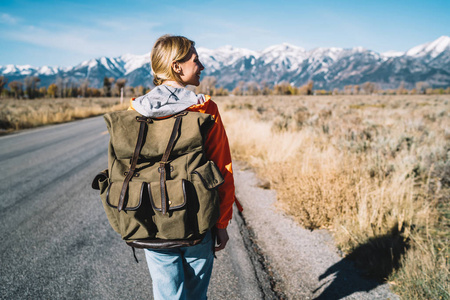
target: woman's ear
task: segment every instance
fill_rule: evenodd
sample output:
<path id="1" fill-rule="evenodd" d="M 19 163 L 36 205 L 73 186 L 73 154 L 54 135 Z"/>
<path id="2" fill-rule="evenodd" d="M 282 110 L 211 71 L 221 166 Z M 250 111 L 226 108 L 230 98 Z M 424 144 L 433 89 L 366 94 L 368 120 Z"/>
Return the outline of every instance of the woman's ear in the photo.
<path id="1" fill-rule="evenodd" d="M 183 71 L 182 70 L 180 63 L 178 61 L 174 61 L 173 63 L 172 61 L 172 69 L 173 69 L 175 73 L 179 74 Z"/>

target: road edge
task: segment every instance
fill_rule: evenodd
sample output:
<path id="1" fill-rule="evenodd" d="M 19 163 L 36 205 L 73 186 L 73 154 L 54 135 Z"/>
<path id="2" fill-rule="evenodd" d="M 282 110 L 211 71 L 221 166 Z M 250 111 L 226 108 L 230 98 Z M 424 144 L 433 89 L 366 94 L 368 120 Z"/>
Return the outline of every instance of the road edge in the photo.
<path id="1" fill-rule="evenodd" d="M 248 254 L 254 270 L 255 276 L 264 299 L 287 299 L 286 295 L 283 292 L 283 286 L 281 278 L 276 271 L 271 265 L 268 259 L 261 248 L 257 243 L 255 234 L 252 228 L 246 222 L 244 215 L 236 209 L 236 213 L 234 219 L 237 224 L 243 240 L 243 242 Z"/>

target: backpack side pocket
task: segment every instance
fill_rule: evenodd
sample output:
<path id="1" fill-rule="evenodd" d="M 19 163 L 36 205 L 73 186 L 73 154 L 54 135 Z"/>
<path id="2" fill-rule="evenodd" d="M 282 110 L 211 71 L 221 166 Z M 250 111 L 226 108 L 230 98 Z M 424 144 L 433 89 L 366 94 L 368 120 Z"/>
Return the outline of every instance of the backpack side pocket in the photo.
<path id="1" fill-rule="evenodd" d="M 212 228 L 216 223 L 220 214 L 220 200 L 217 188 L 224 183 L 224 179 L 220 171 L 213 161 L 208 161 L 208 162 L 197 168 L 191 173 L 191 181 L 195 189 L 199 203 L 198 214 L 197 212 L 198 220 L 199 233 L 202 234 Z"/>

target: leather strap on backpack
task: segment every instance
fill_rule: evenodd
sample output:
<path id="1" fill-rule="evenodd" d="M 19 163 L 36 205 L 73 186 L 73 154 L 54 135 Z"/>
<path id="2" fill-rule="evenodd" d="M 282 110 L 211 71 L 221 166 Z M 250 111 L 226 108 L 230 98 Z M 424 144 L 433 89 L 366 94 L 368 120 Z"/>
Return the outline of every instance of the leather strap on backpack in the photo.
<path id="1" fill-rule="evenodd" d="M 160 175 L 161 204 L 161 206 L 163 215 L 167 213 L 167 201 L 166 178 L 166 166 L 169 162 L 168 161 L 169 157 L 174 145 L 175 141 L 180 125 L 182 116 L 186 115 L 188 112 L 183 112 L 175 115 L 175 121 L 174 125 L 168 144 L 161 160 L 159 169 Z M 139 157 L 140 151 L 142 147 L 145 128 L 147 123 L 152 123 L 153 121 L 151 118 L 139 116 L 135 118 L 140 124 L 138 138 L 131 162 L 130 170 L 126 174 L 126 176 L 123 183 L 117 208 L 119 212 L 122 210 L 124 205 L 126 192 L 127 192 L 129 183 L 133 176 L 139 175 L 135 173 L 135 169 Z"/>
<path id="2" fill-rule="evenodd" d="M 161 161 L 160 162 L 159 173 L 160 171 L 160 179 L 161 201 L 161 206 L 162 214 L 167 214 L 167 201 L 166 178 L 166 166 L 169 162 L 168 161 L 169 157 L 174 145 L 175 141 L 180 125 L 182 116 L 186 115 L 188 113 L 186 112 L 175 115 L 175 121 L 173 129 L 167 146 Z"/>
<path id="3" fill-rule="evenodd" d="M 123 208 L 125 197 L 128 187 L 129 182 L 133 176 L 138 175 L 138 173 L 135 174 L 135 169 L 139 157 L 140 151 L 142 147 L 145 128 L 147 123 L 152 123 L 153 121 L 152 119 L 147 117 L 137 116 L 136 119 L 140 124 L 139 132 L 138 134 L 138 138 L 131 162 L 130 168 L 126 174 L 126 176 L 122 186 L 122 189 L 120 194 L 119 201 L 117 208 L 120 213 Z"/>

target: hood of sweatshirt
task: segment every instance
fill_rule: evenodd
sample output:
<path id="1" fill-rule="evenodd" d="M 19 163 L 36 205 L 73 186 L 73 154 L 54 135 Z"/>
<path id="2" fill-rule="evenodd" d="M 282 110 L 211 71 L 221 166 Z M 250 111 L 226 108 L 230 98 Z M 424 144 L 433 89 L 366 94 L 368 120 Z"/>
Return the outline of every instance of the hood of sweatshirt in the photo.
<path id="1" fill-rule="evenodd" d="M 184 88 L 179 88 L 163 85 L 159 85 L 146 94 L 135 99 L 132 104 L 134 109 L 143 116 L 156 118 L 169 116 L 183 111 L 193 105 L 199 104 L 205 101 L 204 95 L 201 94 L 197 95 L 193 92 Z"/>

